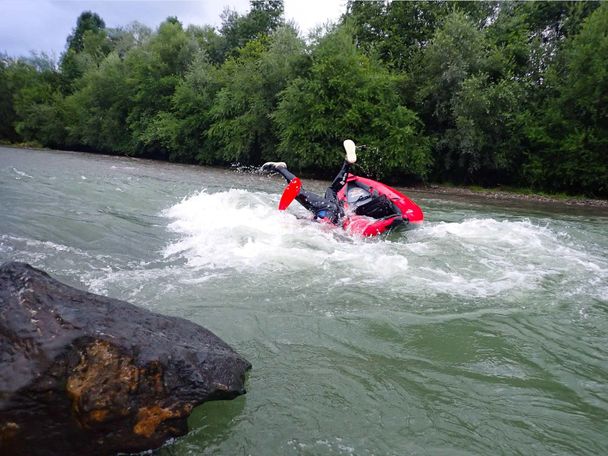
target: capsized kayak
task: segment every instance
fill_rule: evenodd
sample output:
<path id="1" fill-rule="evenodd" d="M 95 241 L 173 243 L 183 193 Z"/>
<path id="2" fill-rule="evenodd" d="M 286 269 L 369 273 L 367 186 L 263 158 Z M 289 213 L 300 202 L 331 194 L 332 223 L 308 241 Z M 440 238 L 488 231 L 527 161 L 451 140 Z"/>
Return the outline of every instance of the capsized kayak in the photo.
<path id="1" fill-rule="evenodd" d="M 342 202 L 346 215 L 343 220 L 342 225 L 347 232 L 368 237 L 378 235 L 399 226 L 408 225 L 408 227 L 414 227 L 419 225 L 423 222 L 424 216 L 420 207 L 408 197 L 391 187 L 380 182 L 371 179 L 349 174 L 346 181 L 346 185 L 338 192 L 338 200 Z"/>

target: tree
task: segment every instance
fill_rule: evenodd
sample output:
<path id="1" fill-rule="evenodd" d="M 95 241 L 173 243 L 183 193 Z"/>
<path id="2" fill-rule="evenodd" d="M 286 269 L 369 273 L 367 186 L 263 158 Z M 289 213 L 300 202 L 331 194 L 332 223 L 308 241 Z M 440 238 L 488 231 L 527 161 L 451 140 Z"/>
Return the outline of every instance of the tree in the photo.
<path id="1" fill-rule="evenodd" d="M 86 11 L 81 14 L 77 20 L 77 24 L 71 35 L 68 36 L 67 41 L 67 51 L 82 52 L 84 49 L 85 34 L 88 32 L 96 32 L 105 29 L 105 23 L 99 15 L 90 11 Z"/>
<path id="2" fill-rule="evenodd" d="M 584 19 L 598 7 L 599 2 L 591 1 L 531 2 L 500 2 L 497 8 L 496 16 L 488 30 L 488 37 L 500 50 L 506 60 L 510 61 L 515 74 L 528 80 L 540 87 L 544 80 L 544 74 L 548 67 L 560 53 L 560 48 L 567 39 L 579 32 Z M 536 96 L 542 95 L 542 89 L 531 95 Z"/>
<path id="3" fill-rule="evenodd" d="M 213 164 L 218 162 L 218 155 L 216 145 L 212 144 L 207 135 L 212 121 L 210 111 L 215 97 L 221 86 L 217 67 L 210 62 L 205 52 L 201 51 L 195 56 L 194 60 L 186 74 L 184 80 L 179 83 L 171 100 L 171 111 L 160 112 L 156 117 L 153 124 L 156 132 L 156 138 L 169 153 L 169 160 L 191 163 Z"/>
<path id="4" fill-rule="evenodd" d="M 208 26 L 199 27 L 199 26 L 190 25 L 186 30 L 187 34 L 195 39 L 199 46 L 205 53 L 209 62 L 219 65 L 224 61 L 225 45 L 225 38 L 217 32 L 214 27 Z"/>
<path id="5" fill-rule="evenodd" d="M 222 67 L 220 76 L 224 83 L 215 100 L 211 110 L 213 122 L 209 130 L 209 137 L 217 145 L 223 159 L 227 161 L 238 161 L 248 163 L 256 163 L 273 158 L 278 142 L 271 116 L 278 103 L 278 95 L 296 76 L 303 63 L 304 55 L 304 44 L 293 28 L 286 26 L 276 31 L 269 37 L 250 41 L 240 50 L 238 58 L 229 59 Z"/>
<path id="6" fill-rule="evenodd" d="M 295 79 L 282 93 L 278 108 L 273 117 L 278 127 L 281 141 L 279 146 L 280 158 L 299 168 L 321 171 L 333 170 L 340 163 L 342 155 L 341 146 L 343 140 L 348 137 L 355 138 L 358 142 L 376 147 L 379 151 L 377 172 L 380 177 L 397 176 L 425 175 L 429 164 L 428 143 L 420 133 L 421 124 L 414 112 L 401 104 L 396 89 L 396 79 L 380 63 L 365 56 L 356 48 L 352 35 L 346 27 L 340 27 L 325 34 L 311 53 L 312 65 L 308 73 Z"/>
<path id="7" fill-rule="evenodd" d="M 604 2 L 583 23 L 580 33 L 564 44 L 563 56 L 552 65 L 547 73 L 547 84 L 553 96 L 546 101 L 535 122 L 527 128 L 533 147 L 525 171 L 531 184 L 555 190 L 563 189 L 572 192 L 584 192 L 591 195 L 603 196 L 608 195 L 608 70 L 606 64 L 608 57 L 608 6 Z"/>
<path id="8" fill-rule="evenodd" d="M 451 13 L 458 12 L 466 16 L 474 23 L 480 25 L 485 24 L 495 9 L 496 2 L 398 1 L 373 1 L 369 2 L 350 0 L 347 4 L 347 11 L 344 17 L 354 28 L 354 33 L 359 47 L 368 52 L 377 52 L 384 63 L 392 67 L 407 71 L 412 70 L 417 61 L 417 57 L 421 50 L 426 47 L 436 30 Z"/>
<path id="9" fill-rule="evenodd" d="M 250 0 L 251 9 L 246 15 L 240 15 L 236 12 L 228 9 L 223 12 L 222 19 L 222 25 L 220 29 L 220 33 L 224 39 L 224 47 L 223 54 L 224 58 L 236 55 L 236 51 L 244 46 L 250 41 L 261 38 L 270 34 L 284 23 L 283 18 L 284 9 L 283 0 Z"/>
<path id="10" fill-rule="evenodd" d="M 434 137 L 435 178 L 482 184 L 505 183 L 516 179 L 517 169 L 522 160 L 522 103 L 525 98 L 526 86 L 515 73 L 512 61 L 503 57 L 502 51 L 488 39 L 488 32 L 479 29 L 464 13 L 456 12 L 448 16 L 441 27 L 437 30 L 422 56 L 420 70 L 417 75 L 419 106 L 428 130 Z"/>
<path id="11" fill-rule="evenodd" d="M 99 63 L 111 50 L 111 44 L 105 27 L 105 23 L 100 16 L 95 13 L 89 11 L 85 11 L 78 17 L 76 27 L 67 39 L 66 50 L 62 57 L 60 66 L 64 77 L 67 91 L 73 90 L 73 85 L 77 79 L 81 77 L 88 68 Z"/>
<path id="12" fill-rule="evenodd" d="M 0 123 L 0 139 L 15 141 L 18 137 L 13 125 L 17 119 L 13 104 L 13 97 L 15 89 L 14 76 L 14 62 L 6 55 L 0 53 L 0 119 L 3 119 Z"/>
<path id="13" fill-rule="evenodd" d="M 349 1 L 341 25 L 318 30 L 306 44 L 291 27 L 284 25 L 282 0 L 252 0 L 250 10 L 243 15 L 227 10 L 218 31 L 210 26 L 184 28 L 174 16 L 167 19 L 155 32 L 137 23 L 111 30 L 96 13 L 82 12 L 68 40 L 59 65 L 43 54 L 17 59 L 0 56 L 0 139 L 35 141 L 50 146 L 94 150 L 208 164 L 253 163 L 282 158 L 295 168 L 327 176 L 341 163 L 341 143 L 347 136 L 369 146 L 358 165 L 367 164 L 375 176 L 386 179 L 425 178 L 483 184 L 523 184 L 545 189 L 608 195 L 608 146 L 607 5 L 600 2 L 451 2 Z"/>
<path id="14" fill-rule="evenodd" d="M 443 161 L 453 180 L 470 181 L 484 185 L 493 185 L 512 181 L 517 179 L 518 166 L 522 160 L 523 125 L 519 109 L 524 99 L 524 92 L 518 81 L 503 79 L 497 82 L 492 82 L 486 73 L 481 73 L 469 77 L 464 81 L 453 102 L 454 127 L 446 130 L 443 136 L 436 145 L 444 151 Z"/>
<path id="15" fill-rule="evenodd" d="M 124 27 L 120 27 L 112 29 L 107 29 L 107 33 L 109 41 L 111 44 L 112 51 L 117 53 L 120 58 L 125 58 L 126 54 L 131 50 L 138 47 L 143 46 L 146 41 L 149 40 L 152 34 L 152 30 L 147 26 L 135 21 Z"/>
<path id="16" fill-rule="evenodd" d="M 29 141 L 37 141 L 46 146 L 57 147 L 64 144 L 66 135 L 63 104 L 63 96 L 60 91 L 61 81 L 61 75 L 54 68 L 54 63 L 43 64 L 39 61 L 37 67 L 28 63 L 24 59 L 15 68 L 13 90 L 15 90 L 13 98 L 15 114 L 17 118 L 14 124 L 17 134 L 22 138 Z"/>
<path id="17" fill-rule="evenodd" d="M 452 106 L 463 83 L 469 75 L 477 73 L 483 69 L 487 52 L 483 34 L 464 14 L 456 12 L 447 17 L 441 28 L 437 29 L 422 57 L 421 68 L 418 73 L 419 83 L 418 95 L 421 109 L 427 125 L 431 131 L 440 131 L 445 128 L 453 126 Z"/>
<path id="18" fill-rule="evenodd" d="M 200 49 L 196 40 L 185 32 L 179 22 L 170 18 L 159 26 L 158 32 L 140 47 L 134 49 L 125 56 L 131 95 L 127 123 L 133 137 L 133 147 L 131 152 L 135 154 L 167 158 L 169 153 L 164 146 L 157 127 L 157 117 L 171 110 L 171 101 L 176 89 L 189 67 L 194 57 Z"/>
<path id="19" fill-rule="evenodd" d="M 102 152 L 129 154 L 133 152 L 133 143 L 131 133 L 126 124 L 130 106 L 131 89 L 128 83 L 127 67 L 116 52 L 111 54 L 102 62 L 98 68 L 92 69 L 84 75 L 77 91 L 66 99 L 66 114 L 68 137 L 67 142 L 73 146 L 86 148 Z"/>

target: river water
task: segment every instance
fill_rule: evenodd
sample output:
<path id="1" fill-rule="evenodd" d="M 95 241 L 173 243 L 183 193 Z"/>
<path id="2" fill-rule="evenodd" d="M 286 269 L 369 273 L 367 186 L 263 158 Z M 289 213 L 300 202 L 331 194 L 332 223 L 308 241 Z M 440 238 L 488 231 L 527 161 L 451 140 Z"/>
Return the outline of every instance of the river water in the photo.
<path id="1" fill-rule="evenodd" d="M 283 179 L 248 173 L 87 154 L 0 148 L 0 261 L 23 260 L 72 285 L 123 300 L 157 312 L 184 317 L 211 329 L 254 365 L 247 379 L 247 395 L 233 401 L 206 403 L 190 417 L 191 433 L 161 448 L 160 455 L 387 455 L 608 454 L 608 216 L 599 212 L 495 205 L 480 202 L 452 201 L 423 194 L 410 194 L 426 212 L 424 227 L 378 239 L 353 238 L 338 230 L 305 220 L 306 212 L 295 204 L 284 214 L 276 211 Z M 305 181 L 305 187 L 322 191 L 324 183 Z"/>

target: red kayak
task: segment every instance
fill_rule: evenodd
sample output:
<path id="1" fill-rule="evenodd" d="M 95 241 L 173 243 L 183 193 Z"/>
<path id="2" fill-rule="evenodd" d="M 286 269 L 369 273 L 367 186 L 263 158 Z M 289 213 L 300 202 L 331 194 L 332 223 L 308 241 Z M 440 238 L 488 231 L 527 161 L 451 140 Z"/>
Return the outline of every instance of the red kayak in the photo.
<path id="1" fill-rule="evenodd" d="M 420 207 L 406 196 L 389 186 L 373 180 L 349 174 L 346 181 L 346 185 L 338 192 L 338 198 L 343 204 L 346 215 L 343 222 L 343 227 L 347 232 L 368 237 L 378 235 L 396 227 L 407 225 L 411 227 L 418 226 L 423 222 L 424 216 Z"/>

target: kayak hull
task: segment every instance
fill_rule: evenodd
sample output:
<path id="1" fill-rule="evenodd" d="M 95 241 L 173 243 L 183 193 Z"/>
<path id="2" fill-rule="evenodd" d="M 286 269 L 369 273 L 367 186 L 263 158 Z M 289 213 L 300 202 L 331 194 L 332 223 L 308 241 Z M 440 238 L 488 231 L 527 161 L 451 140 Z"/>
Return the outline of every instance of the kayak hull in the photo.
<path id="1" fill-rule="evenodd" d="M 346 185 L 338 192 L 338 198 L 343 205 L 346 215 L 343 221 L 343 228 L 349 233 L 368 237 L 375 236 L 404 225 L 411 227 L 419 226 L 424 220 L 423 210 L 413 201 L 405 195 L 390 186 L 371 179 L 349 174 L 346 181 Z M 359 214 L 356 212 L 366 212 L 360 210 L 364 204 L 377 197 L 384 197 L 390 202 L 392 210 L 388 213 L 383 215 L 381 211 L 374 217 Z"/>

